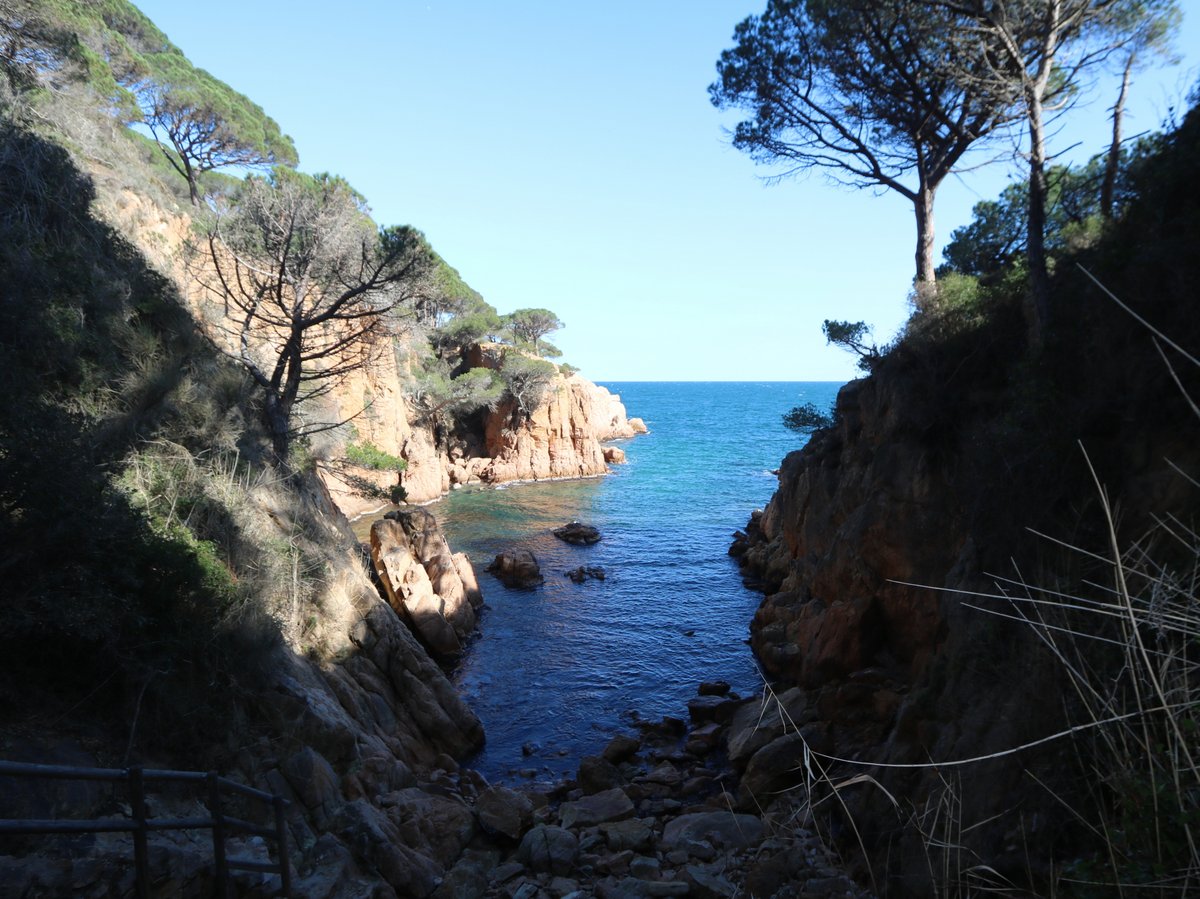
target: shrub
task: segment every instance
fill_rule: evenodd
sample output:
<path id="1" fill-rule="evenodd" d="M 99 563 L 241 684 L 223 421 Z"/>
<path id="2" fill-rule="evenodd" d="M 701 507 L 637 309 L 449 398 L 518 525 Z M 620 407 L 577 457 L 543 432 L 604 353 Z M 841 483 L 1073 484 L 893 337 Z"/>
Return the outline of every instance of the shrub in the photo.
<path id="1" fill-rule="evenodd" d="M 782 416 L 783 425 L 791 430 L 799 432 L 810 432 L 817 429 L 831 427 L 834 423 L 834 417 L 832 413 L 822 412 L 813 403 L 809 402 L 793 408 Z"/>
<path id="2" fill-rule="evenodd" d="M 377 471 L 388 471 L 401 472 L 407 469 L 407 464 L 405 460 L 385 452 L 369 442 L 350 443 L 346 446 L 345 455 L 347 460 L 355 465 Z"/>

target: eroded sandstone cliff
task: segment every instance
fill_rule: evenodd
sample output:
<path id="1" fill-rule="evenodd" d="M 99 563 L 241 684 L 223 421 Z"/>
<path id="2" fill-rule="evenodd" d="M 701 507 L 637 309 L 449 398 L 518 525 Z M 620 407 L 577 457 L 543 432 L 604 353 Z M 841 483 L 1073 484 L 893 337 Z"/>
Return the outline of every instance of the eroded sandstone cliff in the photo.
<path id="1" fill-rule="evenodd" d="M 771 804 L 774 793 L 825 777 L 857 784 L 837 793 L 864 839 L 867 858 L 889 893 L 922 896 L 934 887 L 930 871 L 949 863 L 947 840 L 973 862 L 982 861 L 1016 881 L 1048 882 L 1054 845 L 1069 845 L 1072 823 L 1054 794 L 1065 789 L 1078 761 L 1066 741 L 1039 742 L 1069 725 L 1072 694 L 1062 668 L 1006 595 L 1026 596 L 1055 577 L 1058 584 L 1078 575 L 1078 559 L 1030 530 L 1072 525 L 1072 540 L 1103 548 L 1102 517 L 1089 496 L 1088 463 L 1125 494 L 1128 521 L 1144 520 L 1152 511 L 1180 507 L 1184 478 L 1155 459 L 1190 455 L 1169 425 L 1112 440 L 1110 430 L 1084 430 L 1090 463 L 1076 445 L 1042 459 L 1032 453 L 1001 393 L 980 383 L 965 397 L 944 396 L 950 414 L 916 393 L 900 360 L 886 376 L 851 381 L 839 394 L 834 425 L 785 458 L 774 497 L 735 540 L 731 553 L 740 557 L 746 576 L 766 593 L 751 625 L 752 647 L 779 690 L 791 684 L 789 722 L 778 741 L 755 752 L 730 751 L 744 781 L 763 788 L 743 802 Z"/>
<path id="2" fill-rule="evenodd" d="M 337 396 L 337 414 L 347 418 L 365 409 L 353 422 L 362 439 L 406 461 L 407 468 L 398 479 L 410 502 L 421 503 L 440 497 L 457 486 L 475 483 L 495 484 L 512 481 L 590 477 L 604 474 L 608 469 L 604 443 L 645 432 L 645 426 L 638 418 L 628 419 L 620 397 L 576 374 L 557 375 L 542 401 L 528 417 L 514 417 L 511 400 L 477 414 L 474 425 L 448 440 L 420 421 L 404 392 L 406 373 L 390 353 L 381 356 L 370 368 L 354 374 Z M 380 502 L 362 497 L 335 476 L 324 478 L 341 511 L 351 518 L 378 507 Z M 397 483 L 396 475 L 351 468 L 354 473 L 385 488 Z M 478 365 L 496 364 L 495 356 L 476 352 Z M 610 452 L 612 462 L 621 459 Z"/>

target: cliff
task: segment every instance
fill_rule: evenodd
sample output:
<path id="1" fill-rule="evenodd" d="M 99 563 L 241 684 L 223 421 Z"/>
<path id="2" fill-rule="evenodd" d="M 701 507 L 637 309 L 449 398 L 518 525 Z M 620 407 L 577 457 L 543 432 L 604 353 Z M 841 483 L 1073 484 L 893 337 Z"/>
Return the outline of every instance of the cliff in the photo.
<path id="1" fill-rule="evenodd" d="M 473 483 L 497 484 L 510 481 L 592 477 L 608 472 L 604 443 L 646 432 L 640 419 L 628 419 L 620 397 L 576 374 L 557 374 L 541 403 L 514 428 L 511 401 L 481 411 L 449 438 L 440 440 L 432 427 L 421 423 L 403 389 L 408 375 L 391 353 L 380 355 L 370 367 L 352 375 L 336 396 L 332 416 L 349 417 L 366 408 L 352 422 L 363 439 L 408 463 L 399 480 L 410 502 L 421 503 L 443 496 L 453 488 Z M 351 518 L 380 507 L 378 501 L 362 497 L 336 477 L 326 475 L 325 482 L 340 509 Z M 396 476 L 350 467 L 352 473 L 385 487 L 398 483 Z M 477 349 L 475 359 L 481 366 L 494 367 L 494 356 Z"/>
<path id="2" fill-rule="evenodd" d="M 1072 736 L 1072 726 L 1090 735 L 1103 717 L 1139 713 L 1121 702 L 1166 676 L 1156 672 L 1136 685 L 1137 651 L 1121 655 L 1136 630 L 1166 653 L 1173 639 L 1153 623 L 1155 596 L 1176 595 L 1191 609 L 1191 588 L 1175 593 L 1196 560 L 1162 530 L 1165 523 L 1195 520 L 1196 424 L 1187 396 L 1196 396 L 1195 369 L 1162 358 L 1120 307 L 1103 303 L 1089 282 L 1064 276 L 1057 283 L 1064 316 L 1075 324 L 1038 357 L 1026 347 L 1017 303 L 991 309 L 985 324 L 962 329 L 918 318 L 870 376 L 849 383 L 839 394 L 833 424 L 783 461 L 776 494 L 734 541 L 748 579 L 766 594 L 751 623 L 751 645 L 778 693 L 795 684 L 788 710 L 793 744 L 732 755 L 745 780 L 762 783 L 764 791 L 741 795 L 742 803 L 771 805 L 775 792 L 803 785 L 830 804 L 834 793 L 862 842 L 847 840 L 846 849 L 892 895 L 920 895 L 970 880 L 985 866 L 996 880 L 1046 890 L 1060 876 L 1075 877 L 1111 852 L 1126 877 L 1156 851 L 1132 847 L 1162 828 L 1164 811 L 1128 821 L 1134 795 L 1163 774 L 1155 752 L 1116 757 L 1102 738 Z M 1185 313 L 1143 282 L 1119 269 L 1109 275 L 1186 346 L 1196 346 L 1196 329 Z M 1087 611 L 1127 591 L 1132 630 L 1120 631 Z M 1080 821 L 1123 815 L 1128 828 L 1116 843 L 1096 845 Z"/>

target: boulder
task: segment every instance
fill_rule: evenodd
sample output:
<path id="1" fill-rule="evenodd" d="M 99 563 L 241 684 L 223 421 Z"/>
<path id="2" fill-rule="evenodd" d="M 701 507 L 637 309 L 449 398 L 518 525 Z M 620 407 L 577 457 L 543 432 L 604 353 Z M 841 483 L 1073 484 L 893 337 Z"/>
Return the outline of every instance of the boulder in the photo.
<path id="1" fill-rule="evenodd" d="M 475 811 L 483 828 L 490 833 L 503 836 L 515 842 L 519 839 L 532 823 L 533 805 L 530 799 L 524 794 L 503 786 L 493 786 L 481 793 L 475 801 Z"/>
<path id="2" fill-rule="evenodd" d="M 313 817 L 314 823 L 319 827 L 325 827 L 343 803 L 338 776 L 327 760 L 312 748 L 306 746 L 288 758 L 281 766 L 281 770 L 288 784 Z"/>
<path id="3" fill-rule="evenodd" d="M 581 759 L 577 780 L 581 789 L 587 794 L 594 794 L 620 786 L 622 779 L 619 769 L 611 762 L 602 756 L 588 756 Z"/>
<path id="4" fill-rule="evenodd" d="M 628 427 L 636 434 L 644 434 L 648 433 L 648 428 L 642 419 L 638 417 L 628 418 Z"/>
<path id="5" fill-rule="evenodd" d="M 601 536 L 597 528 L 575 521 L 554 530 L 552 534 L 561 540 L 574 545 L 591 545 L 600 541 Z"/>
<path id="6" fill-rule="evenodd" d="M 647 852 L 653 848 L 654 832 L 652 828 L 652 821 L 636 818 L 604 823 L 599 828 L 610 850 L 617 852 L 628 850 L 636 852 Z"/>
<path id="7" fill-rule="evenodd" d="M 626 454 L 622 449 L 615 447 L 603 447 L 603 456 L 606 463 L 613 464 L 624 464 L 626 461 Z"/>
<path id="8" fill-rule="evenodd" d="M 739 789 L 739 802 L 746 808 L 764 807 L 774 794 L 803 783 L 806 777 L 805 761 L 806 751 L 810 748 L 818 752 L 829 753 L 832 748 L 831 742 L 819 725 L 807 725 L 799 730 L 784 734 L 761 748 L 753 755 L 742 778 Z"/>
<path id="9" fill-rule="evenodd" d="M 687 706 L 691 720 L 695 724 L 701 724 L 707 722 L 728 723 L 733 717 L 735 712 L 743 703 L 737 695 L 730 695 L 703 695 L 695 697 L 687 702 Z"/>
<path id="10" fill-rule="evenodd" d="M 763 700 L 748 701 L 736 710 L 729 725 L 726 738 L 729 759 L 737 766 L 743 766 L 755 752 L 789 730 L 793 731 L 812 719 L 807 694 L 799 688 L 792 688 L 781 693 L 770 693 Z"/>
<path id="11" fill-rule="evenodd" d="M 686 814 L 671 820 L 664 828 L 661 844 L 665 852 L 704 841 L 731 849 L 744 849 L 756 845 L 763 837 L 764 825 L 761 819 L 753 815 L 734 813 L 727 810 Z"/>
<path id="12" fill-rule="evenodd" d="M 518 850 L 518 858 L 525 864 L 535 870 L 546 871 L 561 875 L 571 873 L 579 849 L 577 837 L 565 828 L 542 824 L 535 826 L 523 838 Z"/>
<path id="13" fill-rule="evenodd" d="M 517 550 L 500 553 L 486 570 L 508 587 L 526 589 L 531 589 L 544 583 L 544 578 L 541 573 L 536 557 L 528 550 Z"/>
<path id="14" fill-rule="evenodd" d="M 459 622 L 465 633 L 474 626 L 475 617 L 452 561 L 446 553 L 453 579 L 442 568 L 437 570 L 438 580 L 452 595 L 456 604 L 449 606 L 435 590 L 434 584 L 401 523 L 393 519 L 384 519 L 373 524 L 371 531 L 371 556 L 389 603 L 434 653 L 443 656 L 455 656 L 462 650 L 458 632 L 446 613 Z"/>
<path id="15" fill-rule="evenodd" d="M 588 827 L 611 821 L 621 820 L 633 816 L 635 808 L 632 801 L 621 788 L 613 788 L 580 799 L 573 802 L 564 802 L 560 808 L 560 817 L 564 827 Z"/>
<path id="16" fill-rule="evenodd" d="M 641 742 L 638 738 L 624 734 L 618 734 L 612 738 L 603 751 L 603 758 L 614 765 L 630 760 L 641 748 Z"/>

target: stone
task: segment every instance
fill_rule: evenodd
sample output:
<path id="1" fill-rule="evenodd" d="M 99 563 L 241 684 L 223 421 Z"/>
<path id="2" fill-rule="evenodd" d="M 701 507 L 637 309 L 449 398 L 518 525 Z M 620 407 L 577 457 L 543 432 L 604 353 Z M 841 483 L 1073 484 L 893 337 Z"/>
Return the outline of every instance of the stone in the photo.
<path id="1" fill-rule="evenodd" d="M 603 751 L 603 758 L 615 765 L 632 759 L 641 748 L 641 740 L 629 735 L 619 734 L 612 738 Z"/>
<path id="2" fill-rule="evenodd" d="M 638 782 L 664 785 L 671 788 L 680 784 L 683 778 L 678 769 L 669 761 L 664 760 L 652 770 L 638 779 Z"/>
<path id="3" fill-rule="evenodd" d="M 586 579 L 606 580 L 606 573 L 603 567 L 597 566 L 581 566 L 565 573 L 565 576 L 575 583 L 583 583 Z"/>
<path id="4" fill-rule="evenodd" d="M 636 434 L 644 434 L 648 433 L 648 429 L 643 420 L 639 417 L 628 418 L 628 427 Z"/>
<path id="5" fill-rule="evenodd" d="M 768 694 L 764 699 L 746 702 L 735 711 L 727 729 L 726 744 L 729 759 L 738 767 L 742 767 L 756 751 L 784 734 L 786 730 L 793 730 L 810 720 L 808 695 L 800 688 L 793 688 L 778 694 Z"/>
<path id="6" fill-rule="evenodd" d="M 721 680 L 708 682 L 700 682 L 698 689 L 698 694 L 702 696 L 724 696 L 730 694 L 731 686 L 728 682 Z"/>
<path id="7" fill-rule="evenodd" d="M 571 872 L 578 850 L 578 841 L 575 835 L 565 828 L 538 824 L 525 834 L 518 849 L 518 858 L 532 869 L 565 875 Z"/>
<path id="8" fill-rule="evenodd" d="M 651 897 L 679 897 L 689 895 L 690 887 L 686 881 L 645 881 L 642 886 L 644 894 Z"/>
<path id="9" fill-rule="evenodd" d="M 618 852 L 629 850 L 640 852 L 650 851 L 654 840 L 654 832 L 648 820 L 635 818 L 601 824 L 599 829 L 611 851 Z"/>
<path id="10" fill-rule="evenodd" d="M 312 815 L 317 828 L 325 828 L 343 803 L 339 777 L 326 759 L 310 747 L 304 747 L 283 762 L 281 770 L 289 785 Z"/>
<path id="11" fill-rule="evenodd" d="M 559 810 L 563 827 L 588 827 L 611 821 L 619 820 L 631 817 L 635 810 L 633 803 L 621 788 L 614 788 L 571 802 L 563 803 Z"/>
<path id="12" fill-rule="evenodd" d="M 390 605 L 435 654 L 451 657 L 461 653 L 461 643 L 457 631 L 444 614 L 445 604 L 435 590 L 429 574 L 420 562 L 402 525 L 393 518 L 375 522 L 371 530 L 371 551 L 372 559 Z M 462 606 L 470 612 L 470 605 L 463 600 Z"/>
<path id="13" fill-rule="evenodd" d="M 536 557 L 526 549 L 499 553 L 486 570 L 507 586 L 511 588 L 530 589 L 545 583 Z"/>
<path id="14" fill-rule="evenodd" d="M 490 834 L 502 836 L 516 842 L 531 825 L 533 817 L 533 803 L 525 794 L 503 786 L 492 786 L 480 793 L 475 802 L 475 812 L 482 827 Z"/>
<path id="15" fill-rule="evenodd" d="M 511 893 L 511 899 L 535 899 L 539 892 L 538 886 L 535 882 L 525 881 L 518 885 L 515 890 Z"/>
<path id="16" fill-rule="evenodd" d="M 755 807 L 756 797 L 760 800 L 803 783 L 807 775 L 805 768 L 805 755 L 807 747 L 822 753 L 832 750 L 831 742 L 818 725 L 807 725 L 798 732 L 787 733 L 758 750 L 751 759 L 742 777 L 739 787 L 739 802 L 745 807 Z"/>
<path id="17" fill-rule="evenodd" d="M 691 886 L 691 894 L 699 899 L 726 899 L 735 895 L 737 891 L 733 885 L 722 875 L 705 867 L 697 865 L 687 865 L 684 869 L 683 874 L 684 880 Z M 771 893 L 751 893 L 751 895 L 774 895 Z"/>
<path id="18" fill-rule="evenodd" d="M 548 886 L 551 893 L 556 896 L 565 897 L 580 890 L 578 881 L 565 877 L 557 876 L 552 878 Z"/>
<path id="19" fill-rule="evenodd" d="M 601 537 L 600 532 L 594 526 L 583 524 L 576 520 L 552 531 L 557 538 L 573 545 L 592 545 L 600 541 Z"/>
<path id="20" fill-rule="evenodd" d="M 444 867 L 451 866 L 470 842 L 477 830 L 476 818 L 467 804 L 457 795 L 443 795 L 418 788 L 409 788 L 384 797 L 389 818 L 395 825 L 404 845 L 421 853 Z"/>
<path id="21" fill-rule="evenodd" d="M 453 561 L 462 582 L 466 599 L 474 609 L 479 610 L 484 604 L 484 597 L 472 564 L 466 553 L 461 552 L 453 554 Z"/>
<path id="22" fill-rule="evenodd" d="M 640 880 L 658 880 L 661 875 L 661 866 L 657 859 L 652 858 L 645 856 L 635 856 L 630 863 L 630 874 Z"/>
<path id="23" fill-rule="evenodd" d="M 382 812 L 363 800 L 345 803 L 339 811 L 334 824 L 339 837 L 372 865 L 394 890 L 402 895 L 425 896 L 432 895 L 445 871 L 432 860 L 408 847 L 397 829 Z"/>
<path id="24" fill-rule="evenodd" d="M 480 899 L 487 891 L 491 875 L 499 861 L 499 852 L 492 850 L 474 850 L 468 849 L 448 872 L 442 882 L 433 894 L 433 899 Z"/>
<path id="25" fill-rule="evenodd" d="M 744 849 L 755 845 L 762 839 L 764 832 L 763 822 L 756 816 L 725 811 L 687 813 L 673 819 L 666 824 L 661 841 L 665 851 L 677 848 L 687 848 L 686 843 L 704 840 L 731 849 Z"/>
<path id="26" fill-rule="evenodd" d="M 626 454 L 622 449 L 615 447 L 604 447 L 603 452 L 604 462 L 611 464 L 624 464 L 626 461 Z"/>
<path id="27" fill-rule="evenodd" d="M 615 765 L 602 756 L 585 756 L 580 763 L 577 779 L 580 787 L 585 794 L 594 794 L 620 786 L 622 782 L 621 773 Z"/>
<path id="28" fill-rule="evenodd" d="M 722 695 L 701 695 L 688 701 L 687 706 L 690 718 L 696 724 L 714 721 L 718 723 L 729 723 L 742 703 L 737 697 Z"/>

